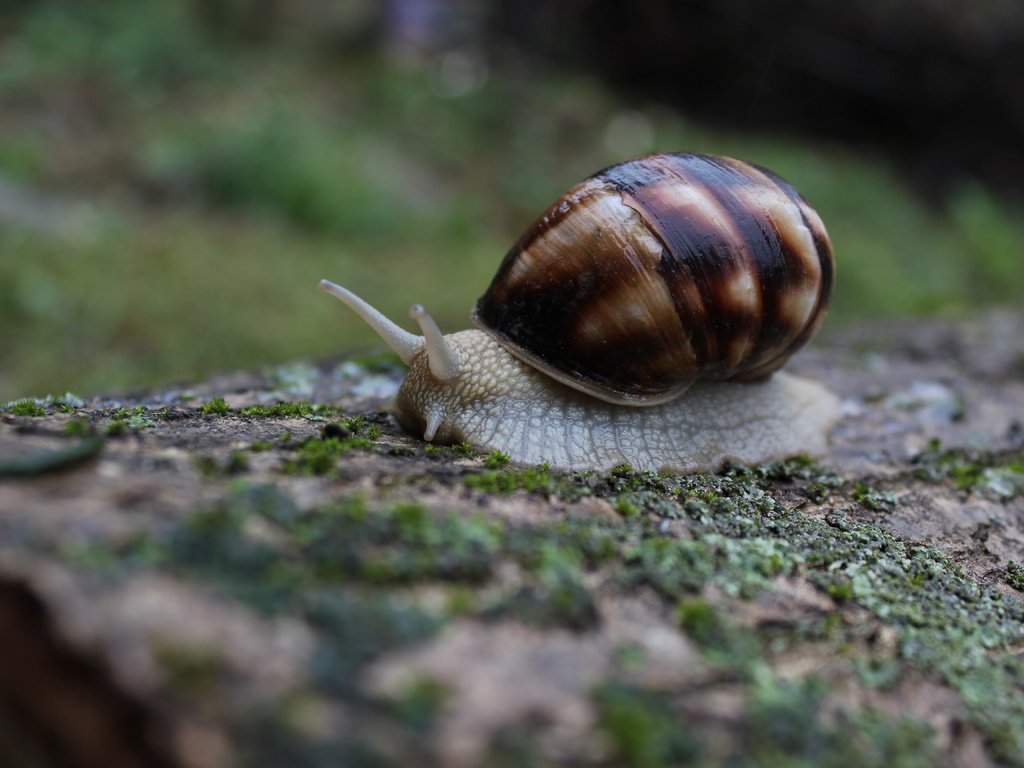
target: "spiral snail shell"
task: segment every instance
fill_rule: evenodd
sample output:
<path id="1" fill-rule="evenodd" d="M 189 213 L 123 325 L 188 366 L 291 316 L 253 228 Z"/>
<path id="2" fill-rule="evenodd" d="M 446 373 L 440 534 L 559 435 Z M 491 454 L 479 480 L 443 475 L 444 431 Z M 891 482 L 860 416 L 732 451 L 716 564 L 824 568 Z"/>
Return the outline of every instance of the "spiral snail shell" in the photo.
<path id="1" fill-rule="evenodd" d="M 555 202 L 509 251 L 471 316 L 479 329 L 443 336 L 423 307 L 414 304 L 410 314 L 421 326 L 423 337 L 407 333 L 350 292 L 325 280 L 319 285 L 359 312 L 411 368 L 395 399 L 399 422 L 430 440 L 471 443 L 484 450 L 502 449 L 514 460 L 570 468 L 609 468 L 626 462 L 639 469 L 688 471 L 717 468 L 724 460 L 755 462 L 801 453 L 822 453 L 839 408 L 834 396 L 818 384 L 786 375 L 770 376 L 813 336 L 825 314 L 832 288 L 833 264 L 830 242 L 819 216 L 787 182 L 760 167 L 729 158 L 688 153 L 646 156 L 606 168 L 577 185 Z"/>

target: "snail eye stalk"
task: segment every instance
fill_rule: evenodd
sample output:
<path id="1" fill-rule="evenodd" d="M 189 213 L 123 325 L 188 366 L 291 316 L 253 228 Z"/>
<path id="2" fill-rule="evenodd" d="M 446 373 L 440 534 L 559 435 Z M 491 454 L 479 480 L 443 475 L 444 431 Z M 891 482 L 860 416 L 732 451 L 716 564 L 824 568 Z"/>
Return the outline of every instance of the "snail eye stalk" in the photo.
<path id="1" fill-rule="evenodd" d="M 436 323 L 423 306 L 419 304 L 413 304 L 409 311 L 410 317 L 418 323 L 423 332 L 430 371 L 435 378 L 442 382 L 448 382 L 454 380 L 459 374 L 459 357 L 457 352 L 448 344 Z"/>
<path id="2" fill-rule="evenodd" d="M 319 289 L 337 298 L 348 306 L 373 328 L 387 345 L 399 356 L 406 365 L 410 364 L 413 358 L 424 346 L 425 342 L 423 337 L 407 332 L 362 299 L 346 289 L 328 280 L 321 280 L 318 285 Z"/>

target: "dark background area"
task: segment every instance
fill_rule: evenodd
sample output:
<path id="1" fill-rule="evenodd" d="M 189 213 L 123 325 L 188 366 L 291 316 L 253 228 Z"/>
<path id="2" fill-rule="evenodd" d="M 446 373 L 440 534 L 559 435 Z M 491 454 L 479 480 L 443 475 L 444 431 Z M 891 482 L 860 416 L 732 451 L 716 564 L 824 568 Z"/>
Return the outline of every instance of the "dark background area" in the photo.
<path id="1" fill-rule="evenodd" d="M 599 0 L 568 0 L 530 5 L 501 0 L 488 22 L 488 35 L 512 55 L 538 54 L 551 63 L 596 73 L 626 99 L 662 101 L 711 124 L 758 131 L 771 130 L 832 139 L 854 147 L 879 150 L 905 173 L 917 190 L 936 202 L 965 178 L 978 179 L 1020 199 L 1024 192 L 1024 5 L 1002 0 L 982 0 L 972 3 L 923 0 L 823 3 L 804 0 L 661 0 L 630 4 Z"/>

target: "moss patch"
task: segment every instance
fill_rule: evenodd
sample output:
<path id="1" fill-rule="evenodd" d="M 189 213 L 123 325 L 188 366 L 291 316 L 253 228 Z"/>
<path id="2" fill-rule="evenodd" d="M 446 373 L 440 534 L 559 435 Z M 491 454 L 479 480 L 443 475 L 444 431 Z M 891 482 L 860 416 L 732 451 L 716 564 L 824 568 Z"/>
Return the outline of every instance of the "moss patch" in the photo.
<path id="1" fill-rule="evenodd" d="M 731 759 L 750 765 L 790 760 L 826 765 L 825 756 L 852 749 L 867 764 L 915 764 L 916 756 L 932 754 L 921 725 L 887 721 L 866 710 L 839 723 L 819 720 L 822 691 L 811 678 L 783 684 L 770 672 L 774 650 L 810 639 L 831 644 L 850 675 L 866 686 L 892 686 L 910 672 L 946 683 L 963 697 L 971 723 L 982 731 L 998 758 L 1019 766 L 1024 730 L 1024 667 L 1015 652 L 1024 622 L 1024 605 L 992 588 L 978 585 L 936 549 L 904 541 L 877 526 L 849 519 L 839 506 L 819 520 L 781 502 L 815 483 L 832 488 L 833 480 L 806 462 L 683 477 L 631 472 L 560 474 L 546 468 L 478 470 L 465 474 L 465 485 L 484 499 L 495 488 L 562 498 L 602 497 L 625 513 L 619 520 L 571 515 L 539 525 L 499 523 L 484 516 L 439 512 L 408 502 L 382 506 L 353 496 L 319 508 L 301 510 L 275 486 L 242 486 L 221 504 L 197 513 L 164 535 L 140 537 L 111 558 L 75 554 L 75 563 L 120 579 L 139 569 L 169 569 L 264 614 L 290 614 L 313 627 L 319 642 L 311 685 L 314 695 L 360 701 L 357 671 L 378 655 L 431 635 L 453 616 L 520 621 L 542 627 L 600 632 L 599 595 L 654 593 L 676 611 L 680 626 L 715 667 L 745 690 L 744 737 Z M 677 763 L 693 746 L 684 728 L 671 738 L 659 722 L 679 724 L 685 701 L 620 688 L 611 680 L 594 694 L 602 725 L 620 765 L 656 765 Z M 757 596 L 781 576 L 804 579 L 835 598 L 839 606 L 813 622 L 789 629 L 739 629 L 706 597 L 709 586 L 736 601 Z M 892 652 L 857 652 L 841 612 L 850 604 L 862 607 L 893 633 Z M 340 443 L 351 438 L 316 437 L 295 449 L 305 471 L 315 471 L 317 457 L 326 454 L 330 471 Z M 414 595 L 429 583 L 447 597 L 425 608 Z M 429 700 L 422 715 L 409 715 L 409 728 L 433 717 Z M 635 718 L 645 721 L 633 742 L 625 725 Z M 312 443 L 324 454 L 302 453 Z"/>
<path id="2" fill-rule="evenodd" d="M 47 410 L 42 404 L 30 399 L 24 399 L 7 404 L 4 409 L 6 412 L 16 416 L 37 417 L 47 416 Z"/>
<path id="3" fill-rule="evenodd" d="M 286 457 L 280 466 L 280 472 L 290 475 L 325 475 L 338 467 L 340 458 L 354 450 L 371 450 L 382 435 L 381 428 L 363 417 L 348 417 L 338 421 L 326 422 L 320 431 L 319 436 L 306 438 L 300 441 L 293 441 L 291 432 L 286 432 L 278 439 L 275 446 L 287 452 Z M 264 440 L 249 444 L 249 451 L 259 453 L 271 450 L 275 444 Z M 237 461 L 243 461 L 244 457 L 236 456 Z M 323 417 L 316 417 L 316 421 L 323 421 Z M 312 419 L 308 412 L 303 415 Z"/>
<path id="4" fill-rule="evenodd" d="M 25 398 L 9 402 L 0 407 L 0 413 L 6 413 L 17 416 L 35 417 L 36 418 L 46 416 L 52 411 L 63 413 L 71 413 L 84 406 L 84 401 L 73 393 L 68 392 L 59 396 L 48 395 L 41 398 Z"/>
<path id="5" fill-rule="evenodd" d="M 301 400 L 290 402 L 280 402 L 268 405 L 257 405 L 245 407 L 238 411 L 239 415 L 255 418 L 286 418 L 321 417 L 325 419 L 340 418 L 343 414 L 342 409 L 333 406 Z"/>
<path id="6" fill-rule="evenodd" d="M 221 397 L 217 397 L 203 405 L 200 410 L 203 415 L 210 415 L 223 416 L 229 413 L 230 409 L 225 400 Z"/>
<path id="7" fill-rule="evenodd" d="M 593 693 L 598 712 L 599 727 L 608 737 L 612 746 L 614 764 L 635 768 L 656 768 L 690 763 L 699 753 L 699 743 L 690 729 L 680 722 L 679 714 L 674 712 L 669 696 L 655 694 L 618 684 L 609 684 L 600 687 Z"/>
<path id="8" fill-rule="evenodd" d="M 949 479 L 960 490 L 973 492 L 980 491 L 1005 500 L 1024 494 L 1024 452 L 1014 451 L 999 453 L 961 449 L 943 449 L 939 441 L 933 441 L 927 450 L 915 458 L 917 476 L 930 481 Z"/>
<path id="9" fill-rule="evenodd" d="M 477 458 L 478 452 L 473 446 L 468 443 L 464 443 L 453 445 L 442 445 L 430 443 L 426 443 L 423 447 L 424 453 L 427 457 L 440 460 L 450 460 L 466 458 Z"/>

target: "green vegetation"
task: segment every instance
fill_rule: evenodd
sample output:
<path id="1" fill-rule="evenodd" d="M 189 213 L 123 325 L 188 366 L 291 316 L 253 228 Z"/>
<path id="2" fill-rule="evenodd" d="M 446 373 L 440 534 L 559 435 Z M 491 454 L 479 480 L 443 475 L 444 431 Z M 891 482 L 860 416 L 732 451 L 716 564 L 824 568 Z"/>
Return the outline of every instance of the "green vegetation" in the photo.
<path id="1" fill-rule="evenodd" d="M 545 464 L 540 466 L 519 469 L 493 470 L 481 473 L 466 475 L 463 480 L 464 484 L 468 487 L 492 494 L 507 494 L 519 490 L 523 490 L 531 492 L 551 492 L 555 490 L 555 483 L 549 466 Z"/>
<path id="2" fill-rule="evenodd" d="M 140 432 L 148 428 L 156 426 L 157 420 L 152 417 L 162 418 L 166 417 L 166 410 L 156 411 L 151 411 L 140 405 L 132 408 L 121 407 L 111 412 L 105 412 L 112 417 L 105 427 L 106 434 L 111 437 L 119 437 L 129 431 Z"/>
<path id="3" fill-rule="evenodd" d="M 430 458 L 442 460 L 452 460 L 462 458 L 476 458 L 478 454 L 477 450 L 473 446 L 468 443 L 464 443 L 453 445 L 442 445 L 431 443 L 426 443 L 423 447 L 425 455 Z"/>
<path id="4" fill-rule="evenodd" d="M 773 496 L 773 483 L 818 482 L 822 479 L 814 466 L 779 465 L 738 471 L 727 477 L 665 477 L 619 470 L 615 474 L 557 479 L 613 501 L 628 493 L 637 512 L 620 520 L 572 516 L 539 524 L 506 524 L 490 519 L 430 510 L 416 503 L 372 504 L 353 496 L 316 509 L 301 509 L 276 486 L 239 484 L 219 505 L 198 512 L 160 534 L 141 535 L 113 549 L 92 545 L 60 553 L 67 561 L 120 581 L 142 570 L 170 570 L 266 614 L 300 617 L 315 633 L 317 648 L 307 694 L 339 698 L 363 708 L 358 672 L 380 654 L 432 636 L 452 617 L 474 616 L 480 621 L 513 620 L 583 632 L 601 626 L 593 590 L 651 588 L 677 610 L 679 625 L 720 673 L 745 692 L 727 757 L 738 765 L 832 765 L 853 756 L 863 765 L 929 765 L 936 757 L 929 729 L 911 720 L 886 717 L 868 708 L 825 718 L 827 686 L 815 676 L 781 680 L 771 672 L 770 657 L 802 637 L 827 644 L 835 658 L 834 674 L 854 675 L 866 685 L 893 686 L 912 670 L 943 682 L 962 694 L 970 715 L 1002 759 L 1017 766 L 1024 715 L 1017 693 L 1024 682 L 1024 666 L 1015 651 L 1024 605 L 969 580 L 937 550 L 903 542 L 874 525 L 854 522 L 834 512 L 821 521 L 781 507 Z M 696 711 L 685 693 L 639 689 L 612 676 L 592 691 L 600 729 L 608 737 L 614 765 L 657 767 L 702 760 L 707 749 L 699 728 L 685 725 Z M 740 600 L 755 596 L 784 574 L 798 575 L 841 599 L 839 608 L 791 627 L 740 628 L 702 595 L 709 586 Z M 218 658 L 169 647 L 160 657 L 178 696 L 202 698 L 217 684 Z M 395 700 L 392 713 L 410 739 L 425 738 L 448 692 L 434 681 L 423 678 Z M 844 621 L 842 603 L 855 602 L 896 633 L 895 650 L 857 648 L 854 640 L 863 630 Z M 255 744 L 294 738 L 287 720 L 269 713 Z M 664 535 L 655 509 L 666 509 L 689 530 L 685 538 Z M 446 591 L 450 599 L 420 603 L 416 591 L 427 584 Z M 528 741 L 496 739 L 496 753 L 528 751 Z M 645 663 L 625 648 L 620 662 L 627 671 Z M 374 750 L 355 735 L 334 748 Z M 515 580 L 495 579 L 511 565 L 519 574 Z M 295 741 L 294 750 L 315 750 L 316 743 Z"/>
<path id="5" fill-rule="evenodd" d="M 709 660 L 747 675 L 752 673 L 751 665 L 760 660 L 760 649 L 756 638 L 749 633 L 733 626 L 719 615 L 708 603 L 699 598 L 684 600 L 680 605 L 678 611 L 679 622 L 684 631 L 704 650 Z"/>
<path id="6" fill-rule="evenodd" d="M 597 596 L 656 594 L 716 672 L 743 691 L 745 703 L 729 758 L 739 765 L 822 764 L 852 753 L 865 765 L 928 765 L 935 755 L 927 727 L 866 709 L 823 717 L 829 687 L 814 675 L 782 680 L 772 672 L 772 657 L 808 640 L 833 660 L 829 672 L 884 691 L 921 674 L 956 691 L 996 756 L 1009 765 L 1023 765 L 1024 708 L 1018 693 L 1024 665 L 1015 650 L 1024 620 L 1024 603 L 973 580 L 937 549 L 903 540 L 876 525 L 855 521 L 836 508 L 819 519 L 779 502 L 777 492 L 835 486 L 835 479 L 805 461 L 730 470 L 722 476 L 662 476 L 620 468 L 611 473 L 558 474 L 548 470 L 476 470 L 466 476 L 483 478 L 482 500 L 496 487 L 563 498 L 600 497 L 628 513 L 619 518 L 569 515 L 540 524 L 508 524 L 481 515 L 456 514 L 405 501 L 380 505 L 353 495 L 321 507 L 302 510 L 277 487 L 240 484 L 219 504 L 157 534 L 142 535 L 111 551 L 97 546 L 60 553 L 71 562 L 119 580 L 142 570 L 169 569 L 264 613 L 297 615 L 313 627 L 320 644 L 310 694 L 359 701 L 358 670 L 382 652 L 428 637 L 456 616 L 488 622 L 509 620 L 586 632 L 602 627 Z M 618 765 L 667 766 L 704 756 L 700 730 L 678 726 L 701 707 L 686 700 L 691 693 L 652 692 L 632 687 L 613 675 L 594 689 L 594 704 Z M 796 620 L 792 626 L 739 627 L 729 616 L 729 601 L 745 601 L 773 588 L 779 576 L 807 580 L 834 599 L 836 607 Z M 421 734 L 447 693 L 423 680 L 395 703 L 395 716 Z M 169 667 L 187 689 L 203 689 L 211 663 L 170 657 Z M 848 619 L 848 607 L 857 606 L 878 626 L 893 634 L 891 643 L 863 646 L 865 618 Z M 335 436 L 299 443 L 303 471 L 314 471 L 304 446 L 339 442 Z M 415 595 L 427 584 L 448 597 L 421 604 Z M 501 738 L 493 748 L 518 753 L 530 743 Z M 1003 578 L 1020 590 L 1021 567 L 1011 563 Z M 622 669 L 644 664 L 623 648 Z M 269 734 L 287 727 L 272 718 Z M 682 535 L 664 533 L 666 520 Z"/>
<path id="7" fill-rule="evenodd" d="M 218 397 L 206 403 L 201 408 L 201 412 L 205 415 L 225 416 L 230 411 L 229 407 L 224 399 L 220 397 Z"/>
<path id="8" fill-rule="evenodd" d="M 23 399 L 23 400 L 12 402 L 4 409 L 9 413 L 16 416 L 39 417 L 47 416 L 47 410 L 44 406 L 32 399 Z"/>
<path id="9" fill-rule="evenodd" d="M 496 450 L 489 453 L 484 459 L 484 466 L 490 469 L 498 469 L 506 466 L 510 463 L 510 459 L 509 455 L 501 451 Z"/>
<path id="10" fill-rule="evenodd" d="M 927 208 L 881 160 L 801 140 L 706 130 L 670 110 L 643 104 L 627 107 L 583 77 L 552 73 L 545 77 L 493 70 L 482 88 L 457 97 L 437 90 L 432 61 L 417 70 L 367 55 L 325 54 L 324 30 L 353 20 L 304 26 L 312 42 L 300 45 L 270 29 L 245 34 L 254 21 L 249 4 L 150 3 L 115 0 L 105 3 L 49 2 L 12 10 L 0 59 L 0 174 L 26 202 L 0 231 L 0 327 L 16 328 L 0 350 L 0 398 L 68 386 L 93 391 L 380 345 L 359 319 L 313 289 L 318 278 L 328 276 L 356 289 L 393 317 L 401 318 L 411 301 L 426 300 L 446 330 L 466 327 L 466 315 L 510 244 L 546 205 L 578 179 L 628 154 L 680 149 L 737 155 L 768 166 L 795 182 L 826 220 L 840 261 L 832 323 L 870 315 L 962 309 L 995 301 L 1014 302 L 1024 291 L 1015 255 L 1024 250 L 1024 217 L 979 187 L 964 187 L 945 201 L 945 212 Z M 625 115 L 647 127 L 627 148 L 608 140 L 610 128 Z"/>
<path id="11" fill-rule="evenodd" d="M 241 408 L 238 413 L 243 416 L 261 418 L 297 418 L 304 417 L 337 418 L 342 415 L 341 409 L 336 407 L 317 403 L 311 403 L 305 400 L 290 402 L 280 402 L 269 405 L 258 405 Z"/>
<path id="12" fill-rule="evenodd" d="M 72 413 L 83 406 L 84 402 L 74 394 L 68 392 L 60 396 L 48 395 L 42 398 L 25 398 L 9 402 L 0 407 L 0 412 L 17 416 L 40 417 L 48 415 L 52 410 L 63 413 Z"/>
<path id="13" fill-rule="evenodd" d="M 224 459 L 220 461 L 210 456 L 199 454 L 193 455 L 193 464 L 200 474 L 208 478 L 216 478 L 241 474 L 249 470 L 249 457 L 242 451 L 233 451 Z"/>
<path id="14" fill-rule="evenodd" d="M 852 717 L 842 715 L 835 724 L 821 717 L 820 708 L 825 699 L 825 686 L 813 678 L 796 683 L 765 680 L 755 685 L 750 702 L 742 717 L 732 754 L 727 764 L 741 766 L 822 766 L 830 768 L 852 765 L 886 768 L 893 765 L 905 768 L 934 766 L 938 753 L 926 726 L 905 718 L 895 718 L 868 708 Z M 593 694 L 600 713 L 600 726 L 609 736 L 616 752 L 614 764 L 634 768 L 665 768 L 682 765 L 704 765 L 694 723 L 684 720 L 679 710 L 686 704 L 670 697 L 614 683 L 602 686 Z"/>
<path id="15" fill-rule="evenodd" d="M 1005 568 L 1004 580 L 1017 591 L 1024 592 L 1024 566 L 1018 563 L 1010 561 Z"/>
<path id="16" fill-rule="evenodd" d="M 689 763 L 699 752 L 699 743 L 688 727 L 680 724 L 678 714 L 673 711 L 669 697 L 648 692 L 613 683 L 599 687 L 593 696 L 598 708 L 600 726 L 609 736 L 614 748 L 615 764 L 631 768 L 658 768 Z"/>
<path id="17" fill-rule="evenodd" d="M 315 421 L 342 417 L 343 411 L 339 407 L 318 403 L 312 403 L 306 399 L 295 401 L 280 401 L 272 404 L 247 406 L 234 411 L 240 416 L 252 418 L 304 418 Z M 205 415 L 225 416 L 233 412 L 224 399 L 217 397 L 201 406 L 200 411 Z M 356 432 L 363 427 L 364 417 L 350 417 L 341 421 L 341 426 Z"/>
<path id="18" fill-rule="evenodd" d="M 826 687 L 821 681 L 811 678 L 796 682 L 765 681 L 757 685 L 745 715 L 742 737 L 744 757 L 740 765 L 808 765 L 839 768 L 850 764 L 875 768 L 926 768 L 938 763 L 939 753 L 927 727 L 908 718 L 897 717 L 868 708 L 851 717 L 842 714 L 834 725 L 821 718 L 821 707 L 826 699 Z"/>
<path id="19" fill-rule="evenodd" d="M 283 464 L 282 471 L 286 474 L 304 474 L 323 475 L 335 468 L 339 458 L 353 449 L 372 449 L 373 441 L 367 437 L 349 436 L 347 437 L 330 437 L 308 438 L 296 446 L 296 456 Z"/>
<path id="20" fill-rule="evenodd" d="M 81 437 L 90 433 L 90 427 L 89 422 L 85 419 L 72 419 L 65 424 L 64 433 L 69 436 Z"/>
<path id="21" fill-rule="evenodd" d="M 1008 499 L 1024 494 L 1024 452 L 1016 451 L 1000 454 L 984 451 L 961 449 L 944 450 L 938 441 L 933 441 L 927 450 L 916 458 L 917 473 L 920 477 L 931 480 L 949 479 L 960 491 L 979 492 L 1003 499 Z"/>

